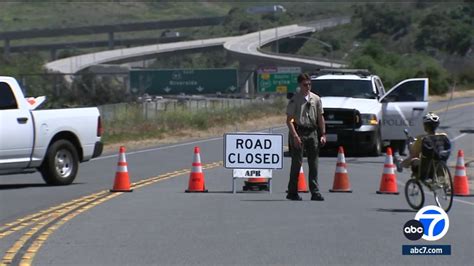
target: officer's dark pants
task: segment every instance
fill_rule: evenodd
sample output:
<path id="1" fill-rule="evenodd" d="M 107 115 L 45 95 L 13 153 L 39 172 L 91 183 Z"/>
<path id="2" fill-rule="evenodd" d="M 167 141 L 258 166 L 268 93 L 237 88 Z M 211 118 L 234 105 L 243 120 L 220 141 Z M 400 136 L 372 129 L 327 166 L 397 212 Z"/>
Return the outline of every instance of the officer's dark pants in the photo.
<path id="1" fill-rule="evenodd" d="M 317 131 L 315 130 L 308 132 L 298 132 L 299 137 L 302 141 L 302 147 L 295 147 L 294 142 L 296 141 L 291 137 L 289 141 L 291 146 L 291 156 L 292 160 L 290 173 L 290 177 L 288 187 L 288 194 L 297 194 L 297 185 L 299 172 L 302 165 L 303 157 L 303 149 L 305 149 L 308 160 L 309 171 L 308 176 L 309 189 L 312 194 L 319 191 L 318 180 L 318 165 L 319 151 Z"/>

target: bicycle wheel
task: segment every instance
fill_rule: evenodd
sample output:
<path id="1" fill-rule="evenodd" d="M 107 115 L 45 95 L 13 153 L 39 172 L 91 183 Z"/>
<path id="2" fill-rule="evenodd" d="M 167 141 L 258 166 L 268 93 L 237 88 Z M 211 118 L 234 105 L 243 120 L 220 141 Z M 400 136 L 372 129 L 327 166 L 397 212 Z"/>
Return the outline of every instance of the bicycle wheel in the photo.
<path id="1" fill-rule="evenodd" d="M 424 195 L 421 183 L 418 180 L 414 179 L 409 179 L 405 185 L 405 196 L 408 203 L 410 207 L 416 210 L 418 210 L 423 206 L 424 202 Z"/>
<path id="2" fill-rule="evenodd" d="M 438 163 L 436 166 L 436 170 L 434 173 L 434 179 L 433 177 L 434 182 L 432 188 L 437 205 L 441 208 L 446 212 L 450 210 L 453 200 L 453 183 L 452 179 L 451 174 L 448 167 L 443 163 Z"/>

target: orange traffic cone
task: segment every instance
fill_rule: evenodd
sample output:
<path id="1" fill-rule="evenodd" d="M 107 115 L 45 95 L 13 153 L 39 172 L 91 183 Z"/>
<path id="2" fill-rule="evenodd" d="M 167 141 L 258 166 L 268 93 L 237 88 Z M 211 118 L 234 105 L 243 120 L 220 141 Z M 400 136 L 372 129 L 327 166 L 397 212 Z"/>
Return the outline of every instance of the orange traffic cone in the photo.
<path id="1" fill-rule="evenodd" d="M 309 192 L 307 187 L 306 180 L 303 169 L 303 166 L 301 166 L 300 171 L 298 177 L 297 185 L 298 191 L 299 192 L 303 193 L 307 193 Z"/>
<path id="2" fill-rule="evenodd" d="M 380 188 L 380 190 L 375 192 L 378 194 L 390 194 L 397 195 L 399 194 L 396 180 L 395 169 L 396 167 L 393 162 L 393 156 L 392 151 L 390 147 L 387 147 L 386 156 L 383 172 L 381 179 Z"/>
<path id="3" fill-rule="evenodd" d="M 348 174 L 347 171 L 347 166 L 345 160 L 344 150 L 342 146 L 340 146 L 338 152 L 338 156 L 335 173 L 334 177 L 333 188 L 328 191 L 333 192 L 346 192 L 350 193 L 352 192 Z"/>
<path id="4" fill-rule="evenodd" d="M 192 169 L 189 180 L 188 189 L 184 191 L 187 192 L 209 192 L 205 188 L 204 174 L 202 170 L 202 166 L 200 156 L 200 151 L 199 147 L 196 146 L 194 149 L 194 159 L 192 165 Z"/>
<path id="5" fill-rule="evenodd" d="M 306 181 L 306 177 L 305 177 L 303 169 L 303 164 L 300 169 L 299 176 L 298 174 L 297 187 L 298 193 L 308 193 L 309 191 L 307 187 Z M 288 193 L 288 189 L 286 192 Z"/>
<path id="6" fill-rule="evenodd" d="M 125 147 L 121 146 L 119 150 L 119 157 L 117 171 L 115 176 L 115 180 L 114 184 L 113 189 L 110 190 L 110 192 L 132 192 L 133 190 L 134 189 L 130 189 L 130 181 L 128 171 L 127 164 L 125 156 Z"/>
<path id="7" fill-rule="evenodd" d="M 457 196 L 473 196 L 470 192 L 468 180 L 466 173 L 466 168 L 464 162 L 464 155 L 463 150 L 459 150 L 457 159 L 456 168 L 454 179 L 454 195 Z"/>

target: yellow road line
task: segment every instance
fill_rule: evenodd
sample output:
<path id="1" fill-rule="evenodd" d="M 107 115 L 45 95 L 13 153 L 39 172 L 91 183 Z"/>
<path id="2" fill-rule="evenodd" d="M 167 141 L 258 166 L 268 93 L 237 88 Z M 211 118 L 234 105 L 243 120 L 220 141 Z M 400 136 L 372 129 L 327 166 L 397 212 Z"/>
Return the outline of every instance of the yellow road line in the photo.
<path id="1" fill-rule="evenodd" d="M 21 249 L 25 248 L 25 244 L 39 231 L 44 230 L 29 246 L 21 258 L 20 265 L 31 265 L 34 258 L 41 247 L 51 234 L 68 221 L 72 219 L 76 216 L 117 196 L 124 194 L 120 192 L 107 195 L 108 191 L 101 191 L 57 206 L 20 218 L 13 222 L 0 227 L 0 229 L 9 230 L 0 234 L 0 238 L 27 227 L 37 224 L 16 241 L 5 254 L 0 262 L 0 266 L 11 264 Z M 131 188 L 136 189 L 146 186 L 174 177 L 190 173 L 188 169 L 181 170 L 142 180 L 132 184 Z M 222 161 L 202 165 L 204 169 L 211 169 L 223 165 Z M 65 216 L 57 221 L 54 221 L 62 216 Z"/>
<path id="2" fill-rule="evenodd" d="M 48 228 L 36 238 L 23 255 L 20 261 L 19 265 L 31 265 L 34 258 L 41 247 L 53 232 L 60 228 L 64 224 L 69 221 L 76 216 L 108 200 L 123 194 L 121 191 L 117 193 L 113 193 L 90 204 L 88 203 L 79 208 L 75 211 L 70 213 Z"/>
<path id="3" fill-rule="evenodd" d="M 90 197 L 89 199 L 81 203 L 77 202 L 77 206 L 69 206 L 65 208 L 57 210 L 53 213 L 49 213 L 50 217 L 39 222 L 21 237 L 15 242 L 5 254 L 5 255 L 0 263 L 7 264 L 11 264 L 15 256 L 26 243 L 30 239 L 38 232 L 47 226 L 57 218 L 73 210 L 82 206 L 88 205 L 88 204 L 96 199 L 96 197 Z"/>
<path id="4" fill-rule="evenodd" d="M 456 109 L 467 106 L 474 105 L 474 102 L 468 102 L 470 103 L 466 103 L 450 106 L 449 105 L 448 110 Z M 437 113 L 441 112 L 445 112 L 446 111 L 446 107 L 442 108 L 435 110 L 429 112 L 432 112 Z"/>
<path id="5" fill-rule="evenodd" d="M 79 202 L 82 202 L 94 197 L 99 196 L 107 191 L 103 191 L 94 194 L 82 197 L 78 199 L 73 200 L 48 209 L 42 210 L 36 213 L 20 218 L 13 222 L 8 223 L 1 227 L 0 228 L 0 239 L 1 239 L 15 232 L 32 225 L 44 220 L 52 214 L 58 210 L 60 210 L 76 204 Z"/>

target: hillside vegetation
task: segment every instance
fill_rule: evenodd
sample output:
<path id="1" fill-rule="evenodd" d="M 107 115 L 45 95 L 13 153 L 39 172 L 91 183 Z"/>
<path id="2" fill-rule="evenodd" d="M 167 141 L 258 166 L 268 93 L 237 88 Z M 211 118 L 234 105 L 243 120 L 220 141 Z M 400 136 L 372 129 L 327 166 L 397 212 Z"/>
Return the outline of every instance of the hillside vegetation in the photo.
<path id="1" fill-rule="evenodd" d="M 175 29 L 192 39 L 239 35 L 278 26 L 344 15 L 352 16 L 353 20 L 351 24 L 314 33 L 308 36 L 320 42 L 304 39 L 289 39 L 280 41 L 280 52 L 296 54 L 313 57 L 324 57 L 347 61 L 353 68 L 366 68 L 381 76 L 387 89 L 402 79 L 413 77 L 430 77 L 431 94 L 442 94 L 452 86 L 473 87 L 474 81 L 472 42 L 473 38 L 473 3 L 444 3 L 420 1 L 415 2 L 397 3 L 357 4 L 343 1 L 314 3 L 302 2 L 129 2 L 39 2 L 0 2 L 0 31 L 75 27 L 80 26 L 191 18 L 207 16 L 227 16 L 221 26 Z M 7 58 L 0 52 L 0 75 L 10 75 L 19 78 L 28 96 L 48 95 L 47 107 L 100 105 L 110 103 L 134 101 L 120 77 L 110 76 L 97 77 L 92 72 L 75 77 L 73 84 L 66 84 L 60 76 L 44 75 L 43 65 L 48 59 L 49 53 L 29 51 L 21 54 L 16 53 Z M 131 109 L 117 118 L 105 121 L 106 132 L 103 139 L 108 144 L 125 142 L 129 140 L 148 140 L 152 142 L 168 136 L 186 135 L 195 136 L 196 131 L 239 124 L 250 119 L 265 119 L 275 115 L 284 116 L 285 99 L 281 99 L 271 104 L 262 104 L 227 110 L 205 110 L 197 112 L 166 112 L 157 119 L 146 119 L 140 109 Z M 209 68 L 238 67 L 238 63 L 224 51 L 162 56 L 148 67 L 159 68 Z M 108 36 L 103 35 L 66 36 L 60 39 L 48 38 L 11 41 L 11 45 L 93 40 L 105 40 Z M 280 4 L 286 8 L 286 13 L 264 14 L 250 14 L 246 12 L 246 7 L 267 5 Z M 116 33 L 115 39 L 159 36 L 162 30 Z M 72 47 L 57 53 L 63 57 L 100 50 L 106 48 L 80 49 Z"/>
<path id="2" fill-rule="evenodd" d="M 398 4 L 371 4 L 359 5 L 354 8 L 353 23 L 319 33 L 314 33 L 312 37 L 323 40 L 331 44 L 333 48 L 334 57 L 348 59 L 352 68 L 366 68 L 381 76 L 389 87 L 404 79 L 412 77 L 429 77 L 431 94 L 441 94 L 447 92 L 450 86 L 459 85 L 465 88 L 472 88 L 474 83 L 474 54 L 473 50 L 474 30 L 472 26 L 474 22 L 474 3 L 457 4 L 425 3 L 420 1 L 416 3 Z M 303 55 L 318 54 L 329 56 L 330 50 L 314 42 L 308 42 L 297 52 Z"/>
<path id="3" fill-rule="evenodd" d="M 1 31 L 23 30 L 39 28 L 58 28 L 158 20 L 180 19 L 207 16 L 226 16 L 223 25 L 182 29 L 178 30 L 193 39 L 238 35 L 278 26 L 349 14 L 354 19 L 351 24 L 313 33 L 310 37 L 328 43 L 330 47 L 311 40 L 296 39 L 281 41 L 281 51 L 309 56 L 346 60 L 353 68 L 366 68 L 381 76 L 388 88 L 404 78 L 414 77 L 430 77 L 431 94 L 443 94 L 454 84 L 469 88 L 474 84 L 473 47 L 474 3 L 448 3 L 420 1 L 415 2 L 397 3 L 358 4 L 343 2 L 306 3 L 300 2 L 129 2 L 4 2 L 0 3 L 0 21 Z M 0 74 L 22 77 L 26 81 L 29 95 L 47 94 L 51 105 L 93 105 L 126 101 L 132 99 L 112 77 L 97 81 L 90 75 L 78 80 L 71 89 L 54 78 L 42 76 L 42 66 L 48 59 L 49 53 L 29 51 L 22 54 L 13 54 L 8 58 L 0 57 Z M 239 64 L 223 52 L 180 55 L 160 58 L 150 67 L 161 68 L 200 68 L 235 67 Z M 285 13 L 250 14 L 245 11 L 247 7 L 280 4 L 287 8 Z M 158 37 L 161 31 L 133 32 L 115 34 L 117 39 L 153 35 Z M 92 51 L 72 48 L 59 53 L 63 57 Z M 17 41 L 23 43 L 65 41 L 44 38 Z M 98 37 L 94 35 L 65 37 L 85 40 Z M 15 46 L 16 41 L 10 43 Z"/>

